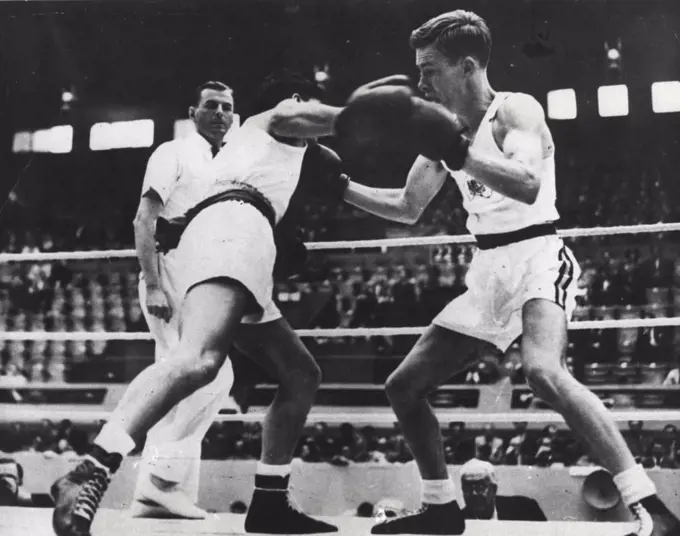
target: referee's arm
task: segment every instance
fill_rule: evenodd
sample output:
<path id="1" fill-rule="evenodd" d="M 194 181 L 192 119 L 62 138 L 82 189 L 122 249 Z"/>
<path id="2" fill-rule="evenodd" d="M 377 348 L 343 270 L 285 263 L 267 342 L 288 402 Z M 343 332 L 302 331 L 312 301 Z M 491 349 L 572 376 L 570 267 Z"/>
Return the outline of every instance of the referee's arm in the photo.
<path id="1" fill-rule="evenodd" d="M 160 278 L 156 248 L 155 230 L 158 218 L 169 198 L 178 178 L 179 172 L 177 156 L 173 146 L 168 142 L 158 147 L 149 159 L 144 180 L 141 199 L 134 220 L 134 229 L 136 250 L 146 287 L 149 293 L 147 305 L 150 313 L 167 320 L 172 313 L 166 299 L 161 296 L 151 296 L 158 291 L 162 292 L 160 285 Z"/>
<path id="2" fill-rule="evenodd" d="M 134 221 L 135 247 L 147 289 L 160 288 L 160 278 L 157 259 L 156 250 L 155 230 L 158 217 L 163 208 L 163 203 L 156 190 L 150 189 L 141 198 Z"/>

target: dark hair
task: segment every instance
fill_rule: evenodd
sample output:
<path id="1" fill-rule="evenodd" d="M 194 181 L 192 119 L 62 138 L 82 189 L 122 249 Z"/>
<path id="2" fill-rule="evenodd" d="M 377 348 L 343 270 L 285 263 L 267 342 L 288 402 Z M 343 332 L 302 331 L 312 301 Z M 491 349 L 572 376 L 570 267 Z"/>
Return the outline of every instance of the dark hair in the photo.
<path id="1" fill-rule="evenodd" d="M 321 99 L 323 92 L 319 85 L 310 78 L 306 77 L 299 72 L 285 69 L 271 73 L 267 76 L 261 86 L 255 102 L 254 113 L 259 113 L 273 108 L 279 103 L 297 93 L 304 100 L 317 99 Z"/>
<path id="2" fill-rule="evenodd" d="M 196 88 L 195 93 L 195 103 L 197 106 L 200 102 L 202 96 L 202 92 L 207 89 L 211 90 L 220 91 L 227 91 L 233 94 L 233 89 L 225 84 L 221 82 L 217 81 L 207 81 L 202 84 Z"/>
<path id="3" fill-rule="evenodd" d="M 454 62 L 467 56 L 475 57 L 484 68 L 488 65 L 492 44 L 490 31 L 484 19 L 472 12 L 461 10 L 457 10 L 440 15 L 429 20 L 411 33 L 410 44 L 413 49 L 422 48 L 434 44 L 435 48 L 447 57 L 450 61 Z"/>

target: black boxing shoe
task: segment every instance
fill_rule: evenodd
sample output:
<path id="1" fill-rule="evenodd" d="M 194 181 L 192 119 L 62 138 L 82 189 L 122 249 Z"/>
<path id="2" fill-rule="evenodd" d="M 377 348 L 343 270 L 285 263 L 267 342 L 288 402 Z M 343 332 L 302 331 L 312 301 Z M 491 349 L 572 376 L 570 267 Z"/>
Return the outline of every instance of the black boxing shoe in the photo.
<path id="1" fill-rule="evenodd" d="M 680 521 L 665 505 L 656 495 L 652 495 L 641 500 L 633 504 L 629 507 L 635 519 L 636 527 L 635 531 L 626 536 L 680 536 Z"/>
<path id="2" fill-rule="evenodd" d="M 90 529 L 102 498 L 109 485 L 111 474 L 117 470 L 122 460 L 122 456 L 115 454 L 107 454 L 96 446 L 93 450 L 93 455 L 98 461 L 104 458 L 107 469 L 89 459 L 85 459 L 74 469 L 53 483 L 50 492 L 55 504 L 52 521 L 53 529 L 57 536 L 90 536 Z"/>
<path id="3" fill-rule="evenodd" d="M 371 534 L 411 534 L 434 535 L 460 535 L 464 533 L 466 526 L 464 516 L 456 500 L 443 504 L 424 503 L 422 507 L 415 512 L 409 513 L 382 521 L 375 525 L 371 530 Z"/>
<path id="4" fill-rule="evenodd" d="M 301 511 L 291 498 L 288 489 L 289 476 L 284 477 L 256 475 L 256 488 L 246 515 L 245 526 L 246 533 L 278 534 L 298 535 L 339 532 L 337 527 L 309 516 Z"/>

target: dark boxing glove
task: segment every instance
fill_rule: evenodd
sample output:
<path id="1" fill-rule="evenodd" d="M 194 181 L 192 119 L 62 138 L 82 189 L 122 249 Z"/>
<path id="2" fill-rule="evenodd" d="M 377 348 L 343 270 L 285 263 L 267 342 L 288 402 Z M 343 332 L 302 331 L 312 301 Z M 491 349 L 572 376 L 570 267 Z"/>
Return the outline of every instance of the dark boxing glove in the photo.
<path id="1" fill-rule="evenodd" d="M 300 232 L 293 225 L 288 222 L 283 222 L 278 224 L 274 231 L 274 237 L 277 253 L 274 268 L 274 276 L 276 280 L 283 281 L 301 274 L 308 257 L 308 251 Z"/>
<path id="2" fill-rule="evenodd" d="M 418 153 L 433 161 L 444 161 L 449 169 L 458 170 L 462 168 L 467 157 L 469 145 L 468 128 L 460 120 L 458 116 L 449 111 L 440 104 L 429 102 L 418 97 L 412 97 L 413 108 L 411 122 L 413 144 Z"/>
<path id="3" fill-rule="evenodd" d="M 335 130 L 339 138 L 351 140 L 354 144 L 371 145 L 385 144 L 400 137 L 405 139 L 420 154 L 434 161 L 444 161 L 451 170 L 461 169 L 464 164 L 469 145 L 466 128 L 457 116 L 438 104 L 429 102 L 415 96 L 407 82 L 408 78 L 400 75 L 382 79 L 361 87 L 350 96 L 345 107 L 336 120 Z"/>
<path id="4" fill-rule="evenodd" d="M 413 92 L 409 85 L 410 81 L 408 77 L 400 75 L 396 75 L 372 82 L 360 87 L 352 93 L 346 102 L 346 105 L 336 118 L 335 127 L 336 134 L 342 144 L 364 147 L 370 150 L 379 144 L 383 144 L 394 136 L 403 135 L 407 130 L 412 107 L 411 99 Z"/>
<path id="5" fill-rule="evenodd" d="M 349 183 L 349 178 L 342 171 L 342 162 L 339 156 L 329 148 L 315 142 L 311 142 L 303 159 L 299 182 L 300 188 L 316 197 L 333 201 L 342 201 L 346 189 Z"/>

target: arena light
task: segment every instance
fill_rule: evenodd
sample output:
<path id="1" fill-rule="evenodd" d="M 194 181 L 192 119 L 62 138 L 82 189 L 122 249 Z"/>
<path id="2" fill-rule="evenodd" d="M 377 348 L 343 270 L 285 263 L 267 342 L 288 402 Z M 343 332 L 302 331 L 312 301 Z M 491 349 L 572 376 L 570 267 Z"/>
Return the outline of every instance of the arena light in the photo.
<path id="1" fill-rule="evenodd" d="M 73 127 L 70 125 L 62 125 L 35 131 L 32 135 L 32 152 L 53 153 L 67 153 L 72 150 L 73 138 Z"/>
<path id="2" fill-rule="evenodd" d="M 90 131 L 90 149 L 95 151 L 128 148 L 150 147 L 153 143 L 154 137 L 154 120 L 146 119 L 144 120 L 125 121 L 109 123 L 97 123 L 93 125 Z"/>
<path id="3" fill-rule="evenodd" d="M 547 99 L 548 117 L 552 119 L 561 120 L 569 120 L 577 118 L 577 104 L 575 90 L 570 88 L 568 89 L 561 89 L 549 91 L 547 95 Z"/>
<path id="4" fill-rule="evenodd" d="M 652 97 L 652 108 L 655 113 L 661 113 L 680 112 L 680 81 L 666 81 L 653 83 L 651 87 Z"/>
<path id="5" fill-rule="evenodd" d="M 21 131 L 14 134 L 12 151 L 15 153 L 23 153 L 30 152 L 32 147 L 32 133 L 27 131 Z"/>
<path id="6" fill-rule="evenodd" d="M 611 45 L 606 41 L 604 45 L 606 56 L 607 69 L 611 72 L 621 73 L 623 70 L 623 45 L 620 38 L 616 40 L 615 44 Z"/>
<path id="7" fill-rule="evenodd" d="M 598 88 L 598 103 L 599 115 L 602 117 L 607 117 L 624 116 L 628 115 L 629 111 L 628 89 L 626 85 L 621 84 L 617 85 L 603 86 Z"/>

